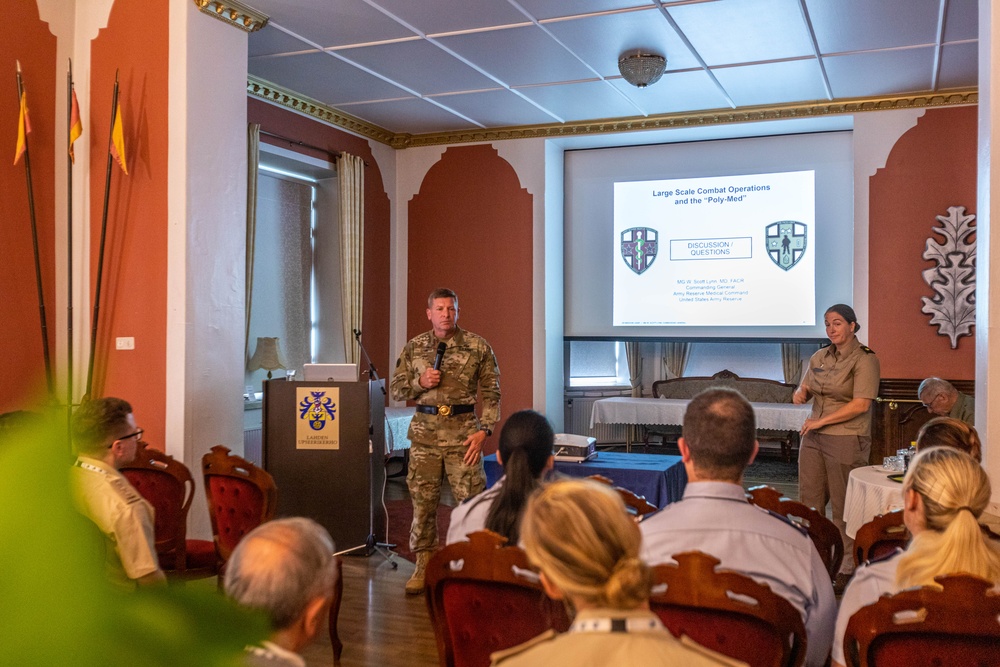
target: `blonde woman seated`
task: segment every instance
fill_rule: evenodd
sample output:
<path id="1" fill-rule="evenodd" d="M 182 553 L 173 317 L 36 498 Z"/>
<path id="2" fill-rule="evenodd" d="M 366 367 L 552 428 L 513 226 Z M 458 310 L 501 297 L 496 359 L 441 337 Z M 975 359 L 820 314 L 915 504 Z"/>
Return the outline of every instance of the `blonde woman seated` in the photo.
<path id="1" fill-rule="evenodd" d="M 550 598 L 565 600 L 577 613 L 569 632 L 559 635 L 550 631 L 520 646 L 492 654 L 493 664 L 505 667 L 568 665 L 580 666 L 641 665 L 683 665 L 688 666 L 734 664 L 730 660 L 689 641 L 676 639 L 649 609 L 651 572 L 639 558 L 640 534 L 618 494 L 609 487 L 587 480 L 566 480 L 548 484 L 529 501 L 521 526 L 522 543 L 530 559 L 541 571 L 541 582 Z"/>
<path id="2" fill-rule="evenodd" d="M 936 446 L 947 446 L 962 450 L 969 454 L 978 462 L 982 462 L 982 445 L 976 429 L 972 426 L 960 420 L 948 417 L 935 417 L 926 422 L 919 430 L 916 439 L 917 451 Z"/>
<path id="3" fill-rule="evenodd" d="M 885 559 L 860 567 L 844 593 L 837 620 L 832 655 L 834 665 L 845 665 L 843 642 L 848 621 L 857 610 L 876 601 L 880 596 L 914 586 L 935 585 L 934 576 L 963 572 L 1000 584 L 1000 548 L 984 537 L 977 520 L 990 500 L 991 490 L 989 479 L 979 464 L 965 452 L 949 447 L 933 447 L 919 452 L 912 461 L 903 482 L 904 521 L 913 538 L 905 551 L 899 550 Z"/>

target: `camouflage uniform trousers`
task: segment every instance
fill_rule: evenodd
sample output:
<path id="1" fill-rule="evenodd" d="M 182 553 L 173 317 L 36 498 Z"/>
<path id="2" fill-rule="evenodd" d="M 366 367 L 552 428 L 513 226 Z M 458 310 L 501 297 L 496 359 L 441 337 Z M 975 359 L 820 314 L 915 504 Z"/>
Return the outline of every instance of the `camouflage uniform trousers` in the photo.
<path id="1" fill-rule="evenodd" d="M 437 522 L 437 509 L 439 504 L 443 474 L 447 475 L 455 500 L 460 502 L 485 490 L 486 480 L 482 458 L 472 466 L 465 465 L 463 458 L 468 447 L 462 445 L 440 446 L 413 443 L 410 452 L 407 483 L 413 506 L 413 520 L 411 527 L 409 546 L 413 553 L 435 550 L 438 545 Z"/>

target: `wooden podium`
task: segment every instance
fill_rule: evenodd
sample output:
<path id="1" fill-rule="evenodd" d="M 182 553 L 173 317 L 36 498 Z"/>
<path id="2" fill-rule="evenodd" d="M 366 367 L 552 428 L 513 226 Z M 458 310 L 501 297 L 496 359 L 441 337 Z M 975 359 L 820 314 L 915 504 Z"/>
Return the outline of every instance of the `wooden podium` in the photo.
<path id="1" fill-rule="evenodd" d="M 304 516 L 314 519 L 329 531 L 339 552 L 368 544 L 373 534 L 376 542 L 384 542 L 386 535 L 386 514 L 383 500 L 385 439 L 383 381 L 335 382 L 290 381 L 275 379 L 264 381 L 263 416 L 263 466 L 273 477 L 278 488 L 277 517 Z M 334 448 L 322 449 L 303 448 L 317 446 L 310 439 L 319 440 L 335 421 L 339 430 L 339 439 Z M 320 417 L 307 408 L 318 400 Z M 329 442 L 318 446 L 330 447 Z"/>

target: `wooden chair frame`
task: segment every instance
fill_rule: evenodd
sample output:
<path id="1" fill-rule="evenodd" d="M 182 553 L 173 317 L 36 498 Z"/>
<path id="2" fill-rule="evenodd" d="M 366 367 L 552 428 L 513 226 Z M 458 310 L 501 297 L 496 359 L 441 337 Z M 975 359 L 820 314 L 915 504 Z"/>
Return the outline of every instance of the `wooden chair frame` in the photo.
<path id="1" fill-rule="evenodd" d="M 901 548 L 905 548 L 911 536 L 903 521 L 903 510 L 897 510 L 878 515 L 871 521 L 860 527 L 856 534 L 854 550 L 852 555 L 856 566 L 870 560 L 876 548 L 888 546 L 897 546 Z"/>
<path id="2" fill-rule="evenodd" d="M 537 578 L 537 570 L 531 566 L 525 552 L 517 546 L 505 546 L 506 538 L 486 529 L 468 534 L 468 540 L 449 544 L 434 554 L 428 563 L 425 575 L 425 592 L 427 605 L 438 648 L 441 667 L 452 667 L 455 663 L 455 652 L 445 615 L 445 587 L 449 582 L 462 581 L 509 585 L 538 593 L 541 607 L 533 612 L 549 616 L 550 626 L 559 631 L 568 630 L 569 618 L 560 602 L 549 600 Z"/>
<path id="3" fill-rule="evenodd" d="M 214 476 L 234 478 L 248 481 L 257 487 L 263 495 L 263 501 L 259 524 L 273 519 L 277 509 L 277 488 L 270 474 L 241 457 L 231 454 L 229 449 L 221 445 L 216 445 L 202 457 L 202 470 L 210 517 L 217 553 L 221 563 L 225 563 L 231 554 L 232 548 L 220 541 L 218 524 L 212 494 L 210 479 Z"/>
<path id="4" fill-rule="evenodd" d="M 870 659 L 872 651 L 898 638 L 952 638 L 959 642 L 981 641 L 995 648 L 995 656 L 1000 655 L 1000 595 L 991 592 L 994 583 L 968 575 L 945 575 L 934 578 L 943 588 L 927 586 L 905 590 L 890 596 L 883 596 L 873 604 L 860 609 L 849 619 L 844 638 L 844 654 L 849 666 L 866 667 L 874 664 Z"/>
<path id="5" fill-rule="evenodd" d="M 771 626 L 784 647 L 781 655 L 756 663 L 788 667 L 796 667 L 803 664 L 806 656 L 806 633 L 801 615 L 788 601 L 771 591 L 769 587 L 737 572 L 715 569 L 721 562 L 716 558 L 698 550 L 673 555 L 677 565 L 661 564 L 653 567 L 654 588 L 649 604 L 676 636 L 670 622 L 658 611 L 672 608 L 706 610 L 729 615 L 740 615 Z M 735 659 L 746 660 L 745 656 L 732 655 Z M 707 637 L 711 635 L 713 629 L 705 628 Z M 707 647 L 720 652 L 718 648 L 706 643 Z M 699 637 L 692 636 L 693 641 L 699 641 Z"/>
<path id="6" fill-rule="evenodd" d="M 641 519 L 644 515 L 655 512 L 659 509 L 654 505 L 648 502 L 645 497 L 637 494 L 626 488 L 614 485 L 612 480 L 602 475 L 594 475 L 587 476 L 587 479 L 593 480 L 610 486 L 617 492 L 624 502 L 627 508 L 637 521 Z"/>
<path id="7" fill-rule="evenodd" d="M 134 460 L 121 468 L 121 472 L 131 479 L 128 471 L 137 471 L 142 474 L 166 475 L 173 478 L 182 488 L 182 503 L 179 509 L 178 531 L 171 535 L 156 535 L 155 547 L 163 569 L 181 571 L 186 569 L 186 530 L 187 518 L 194 495 L 195 486 L 193 476 L 186 466 L 165 453 L 149 446 L 146 441 L 138 441 Z M 155 500 L 147 497 L 148 501 L 155 505 Z M 140 483 L 136 490 L 142 491 Z"/>
<path id="8" fill-rule="evenodd" d="M 835 578 L 839 572 L 844 556 L 844 544 L 840 531 L 833 522 L 815 509 L 783 496 L 778 490 L 766 485 L 751 487 L 748 492 L 752 503 L 788 518 L 806 530 L 813 541 L 831 578 Z"/>

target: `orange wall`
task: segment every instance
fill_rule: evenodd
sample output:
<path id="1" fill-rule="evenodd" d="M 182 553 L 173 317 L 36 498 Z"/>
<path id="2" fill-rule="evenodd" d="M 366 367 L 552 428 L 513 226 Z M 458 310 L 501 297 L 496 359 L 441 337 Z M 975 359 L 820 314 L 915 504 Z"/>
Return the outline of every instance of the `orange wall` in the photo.
<path id="1" fill-rule="evenodd" d="M 967 213 L 976 213 L 976 187 L 977 107 L 930 109 L 895 145 L 886 163 L 870 180 L 870 328 L 868 343 L 879 356 L 883 378 L 922 378 L 935 375 L 951 379 L 972 380 L 975 376 L 975 342 L 973 337 L 959 337 L 957 350 L 951 350 L 949 337 L 937 335 L 938 328 L 929 324 L 930 316 L 921 312 L 921 297 L 934 295 L 922 278 L 921 271 L 937 265 L 921 258 L 932 227 L 938 226 L 936 215 L 947 215 L 948 206 L 964 206 Z M 936 242 L 944 240 L 935 234 Z"/>
<path id="2" fill-rule="evenodd" d="M 56 39 L 39 18 L 35 0 L 5 0 L 4 16 L 15 29 L 6 31 L 0 43 L 0 64 L 6 84 L 0 97 L 0 245 L 4 258 L 0 265 L 0 364 L 7 380 L 0 382 L 0 412 L 38 407 L 45 399 L 46 389 L 41 328 L 25 174 L 24 159 L 16 166 L 12 165 L 17 132 L 18 102 L 14 86 L 15 60 L 20 60 L 28 101 L 32 131 L 28 138 L 41 263 L 50 356 L 55 370 L 56 348 L 56 288 L 65 293 L 66 286 L 55 285 L 54 232 L 55 219 L 54 198 L 54 156 L 56 69 Z M 65 400 L 66 388 L 56 386 L 56 397 Z"/>
<path id="3" fill-rule="evenodd" d="M 411 337 L 430 328 L 426 315 L 426 296 L 436 287 L 450 287 L 459 295 L 460 326 L 485 337 L 494 348 L 501 372 L 502 416 L 532 407 L 533 253 L 532 196 L 521 187 L 514 169 L 489 145 L 448 148 L 426 175 L 418 194 L 409 202 L 408 223 L 407 334 Z"/>
<path id="4" fill-rule="evenodd" d="M 248 122 L 261 124 L 261 130 L 329 150 L 348 153 L 363 158 L 367 165 L 365 172 L 365 211 L 364 280 L 362 340 L 380 376 L 387 379 L 395 359 L 395 351 L 389 352 L 389 338 L 390 206 L 379 167 L 371 151 L 367 140 L 334 128 L 274 105 L 248 97 Z M 328 161 L 330 155 L 279 141 L 262 135 L 261 141 Z"/>
<path id="5" fill-rule="evenodd" d="M 169 13 L 168 0 L 115 0 L 107 25 L 91 44 L 90 122 L 82 138 L 90 142 L 91 206 L 91 294 L 95 291 L 100 237 L 112 95 L 116 68 L 120 68 L 120 98 L 129 175 L 124 175 L 115 162 L 112 169 L 107 232 L 92 396 L 120 396 L 133 404 L 137 422 L 147 430 L 146 439 L 155 447 L 163 447 L 165 438 L 167 286 L 168 33 L 166 22 L 149 20 L 151 16 L 165 16 Z M 134 351 L 115 351 L 114 339 L 119 336 L 135 337 Z"/>

